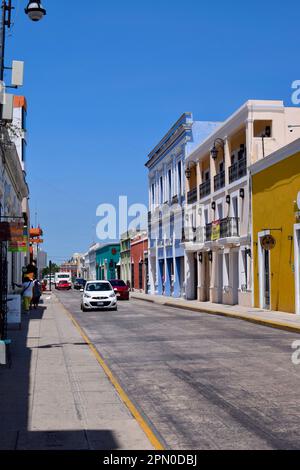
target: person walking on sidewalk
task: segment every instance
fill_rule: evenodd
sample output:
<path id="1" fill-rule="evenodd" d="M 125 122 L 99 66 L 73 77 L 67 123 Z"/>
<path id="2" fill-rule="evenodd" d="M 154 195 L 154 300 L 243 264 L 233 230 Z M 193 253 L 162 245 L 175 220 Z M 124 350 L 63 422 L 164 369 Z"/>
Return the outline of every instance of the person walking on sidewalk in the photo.
<path id="1" fill-rule="evenodd" d="M 39 304 L 40 298 L 42 294 L 42 287 L 40 281 L 37 279 L 36 278 L 33 282 L 33 294 L 31 302 L 31 308 L 37 309 Z"/>

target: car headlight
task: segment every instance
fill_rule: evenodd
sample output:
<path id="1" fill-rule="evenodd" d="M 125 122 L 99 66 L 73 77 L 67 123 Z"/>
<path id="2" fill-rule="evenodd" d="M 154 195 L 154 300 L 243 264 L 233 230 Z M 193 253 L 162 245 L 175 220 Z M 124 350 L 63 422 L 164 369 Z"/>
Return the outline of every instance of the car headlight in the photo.
<path id="1" fill-rule="evenodd" d="M 113 291 L 110 295 L 110 298 L 115 298 L 116 296 L 114 292 Z"/>
<path id="2" fill-rule="evenodd" d="M 85 293 L 84 296 L 86 298 L 91 298 L 91 296 L 90 295 Z"/>

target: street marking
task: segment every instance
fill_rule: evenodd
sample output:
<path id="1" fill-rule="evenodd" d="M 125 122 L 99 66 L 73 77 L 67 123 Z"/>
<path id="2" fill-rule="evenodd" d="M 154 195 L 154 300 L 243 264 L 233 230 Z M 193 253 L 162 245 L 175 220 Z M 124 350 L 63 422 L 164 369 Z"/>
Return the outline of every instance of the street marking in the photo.
<path id="1" fill-rule="evenodd" d="M 100 365 L 108 378 L 116 390 L 120 397 L 123 402 L 129 410 L 140 426 L 143 431 L 146 435 L 150 442 L 156 450 L 165 450 L 165 446 L 161 443 L 145 420 L 132 402 L 113 374 L 109 367 L 87 335 L 83 330 L 77 321 L 72 314 L 62 303 L 58 298 L 58 300 L 65 311 L 80 334 L 94 355 L 97 361 Z"/>

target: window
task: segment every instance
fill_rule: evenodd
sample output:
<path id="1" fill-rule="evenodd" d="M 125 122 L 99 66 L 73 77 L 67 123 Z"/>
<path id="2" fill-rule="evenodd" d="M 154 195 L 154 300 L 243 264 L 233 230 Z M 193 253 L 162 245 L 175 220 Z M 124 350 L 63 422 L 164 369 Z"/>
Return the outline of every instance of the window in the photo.
<path id="1" fill-rule="evenodd" d="M 237 197 L 233 197 L 232 202 L 232 208 L 233 214 L 231 215 L 235 218 L 238 218 L 239 216 L 238 199 Z"/>
<path id="2" fill-rule="evenodd" d="M 152 205 L 156 204 L 155 203 L 155 187 L 153 183 L 152 185 Z"/>
<path id="3" fill-rule="evenodd" d="M 23 106 L 22 111 L 22 128 L 25 132 L 27 128 L 27 112 Z"/>
<path id="4" fill-rule="evenodd" d="M 162 204 L 164 202 L 163 199 L 163 177 L 160 177 L 160 203 Z"/>
<path id="5" fill-rule="evenodd" d="M 268 138 L 272 137 L 272 121 L 270 120 L 255 120 L 254 123 L 254 137 L 264 137 Z"/>
<path id="6" fill-rule="evenodd" d="M 22 139 L 22 161 L 25 162 L 26 160 L 26 156 L 27 144 L 25 140 L 26 139 Z"/>
<path id="7" fill-rule="evenodd" d="M 224 161 L 220 162 L 219 167 L 219 171 L 221 174 L 224 170 L 224 162 L 222 162 Z"/>
<path id="8" fill-rule="evenodd" d="M 181 161 L 179 162 L 178 163 L 178 195 L 181 196 L 182 194 L 182 165 Z"/>
<path id="9" fill-rule="evenodd" d="M 172 195 L 172 177 L 171 170 L 168 171 L 168 176 L 169 192 L 169 199 L 171 199 Z"/>
<path id="10" fill-rule="evenodd" d="M 223 218 L 223 205 L 224 204 L 220 203 L 218 205 L 218 214 L 219 220 L 222 220 Z"/>

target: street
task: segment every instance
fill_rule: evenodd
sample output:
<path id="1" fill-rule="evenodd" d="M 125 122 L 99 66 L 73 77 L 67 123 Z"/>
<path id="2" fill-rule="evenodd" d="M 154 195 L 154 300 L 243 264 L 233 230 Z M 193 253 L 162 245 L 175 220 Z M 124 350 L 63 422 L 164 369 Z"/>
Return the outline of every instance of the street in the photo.
<path id="1" fill-rule="evenodd" d="M 168 448 L 185 450 L 193 449 L 295 449 L 300 447 L 300 399 L 299 395 L 300 367 L 292 364 L 292 343 L 299 338 L 296 334 L 277 330 L 233 319 L 191 312 L 135 300 L 119 303 L 117 312 L 102 311 L 82 313 L 80 309 L 80 292 L 56 292 L 57 297 L 72 314 L 88 336 L 119 381 L 129 397 L 152 426 L 162 437 Z"/>

